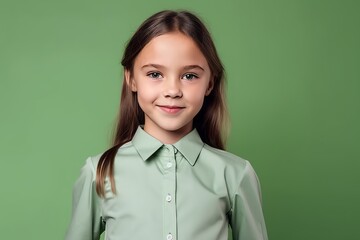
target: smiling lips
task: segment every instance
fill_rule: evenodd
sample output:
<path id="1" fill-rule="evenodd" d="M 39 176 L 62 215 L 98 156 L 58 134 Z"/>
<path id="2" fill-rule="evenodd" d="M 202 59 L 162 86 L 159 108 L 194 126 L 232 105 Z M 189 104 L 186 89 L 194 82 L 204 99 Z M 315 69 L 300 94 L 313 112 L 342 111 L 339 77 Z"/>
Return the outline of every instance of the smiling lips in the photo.
<path id="1" fill-rule="evenodd" d="M 162 110 L 167 113 L 174 114 L 175 114 L 181 111 L 181 110 L 185 108 L 185 107 L 176 106 L 162 105 L 158 105 L 158 107 Z"/>

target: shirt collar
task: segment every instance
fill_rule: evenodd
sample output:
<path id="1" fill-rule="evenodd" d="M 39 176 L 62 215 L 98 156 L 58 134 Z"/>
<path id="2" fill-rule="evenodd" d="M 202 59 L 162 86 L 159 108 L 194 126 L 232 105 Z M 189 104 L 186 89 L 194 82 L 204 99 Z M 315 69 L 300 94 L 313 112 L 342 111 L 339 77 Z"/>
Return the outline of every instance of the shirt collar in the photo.
<path id="1" fill-rule="evenodd" d="M 196 129 L 194 129 L 182 138 L 177 142 L 172 144 L 185 158 L 192 166 L 194 166 L 201 151 L 204 145 L 204 144 L 199 135 Z M 141 158 L 145 161 L 156 152 L 159 148 L 163 146 L 164 144 L 146 132 L 139 126 L 132 140 L 134 146 Z"/>

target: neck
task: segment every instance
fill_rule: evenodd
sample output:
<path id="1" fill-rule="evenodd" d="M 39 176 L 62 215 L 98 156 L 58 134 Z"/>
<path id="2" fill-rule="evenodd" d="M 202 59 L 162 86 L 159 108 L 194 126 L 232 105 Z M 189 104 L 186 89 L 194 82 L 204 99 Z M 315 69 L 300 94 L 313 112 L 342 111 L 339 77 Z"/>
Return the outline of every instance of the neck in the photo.
<path id="1" fill-rule="evenodd" d="M 146 131 L 146 132 L 154 137 L 164 144 L 173 144 L 177 142 L 186 135 L 192 130 L 192 125 L 189 129 L 189 126 L 186 126 L 180 129 L 175 130 L 173 131 L 156 128 L 152 128 L 145 124 L 144 127 L 144 131 Z"/>

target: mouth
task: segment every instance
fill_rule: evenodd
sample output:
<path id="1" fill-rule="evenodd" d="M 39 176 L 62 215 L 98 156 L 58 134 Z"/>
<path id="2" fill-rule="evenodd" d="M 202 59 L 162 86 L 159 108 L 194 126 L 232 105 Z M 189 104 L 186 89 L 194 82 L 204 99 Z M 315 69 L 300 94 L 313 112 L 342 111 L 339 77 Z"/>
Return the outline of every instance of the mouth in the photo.
<path id="1" fill-rule="evenodd" d="M 163 105 L 158 105 L 159 108 L 163 111 L 167 113 L 174 114 L 179 112 L 186 107 L 175 106 Z"/>

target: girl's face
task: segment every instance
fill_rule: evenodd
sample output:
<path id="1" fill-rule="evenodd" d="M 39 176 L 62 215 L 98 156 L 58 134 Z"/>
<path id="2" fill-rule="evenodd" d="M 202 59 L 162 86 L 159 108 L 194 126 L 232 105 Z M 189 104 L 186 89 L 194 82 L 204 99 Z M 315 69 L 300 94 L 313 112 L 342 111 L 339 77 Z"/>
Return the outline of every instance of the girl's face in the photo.
<path id="1" fill-rule="evenodd" d="M 193 123 L 193 119 L 200 110 L 203 104 L 204 97 L 211 92 L 213 84 L 211 78 L 211 73 L 207 61 L 194 41 L 189 37 L 179 32 L 172 32 L 154 38 L 144 47 L 135 60 L 132 74 L 128 71 L 125 72 L 126 81 L 134 92 L 137 92 L 138 103 L 145 114 L 145 119 L 144 130 L 164 143 L 174 143 L 192 130 Z"/>

